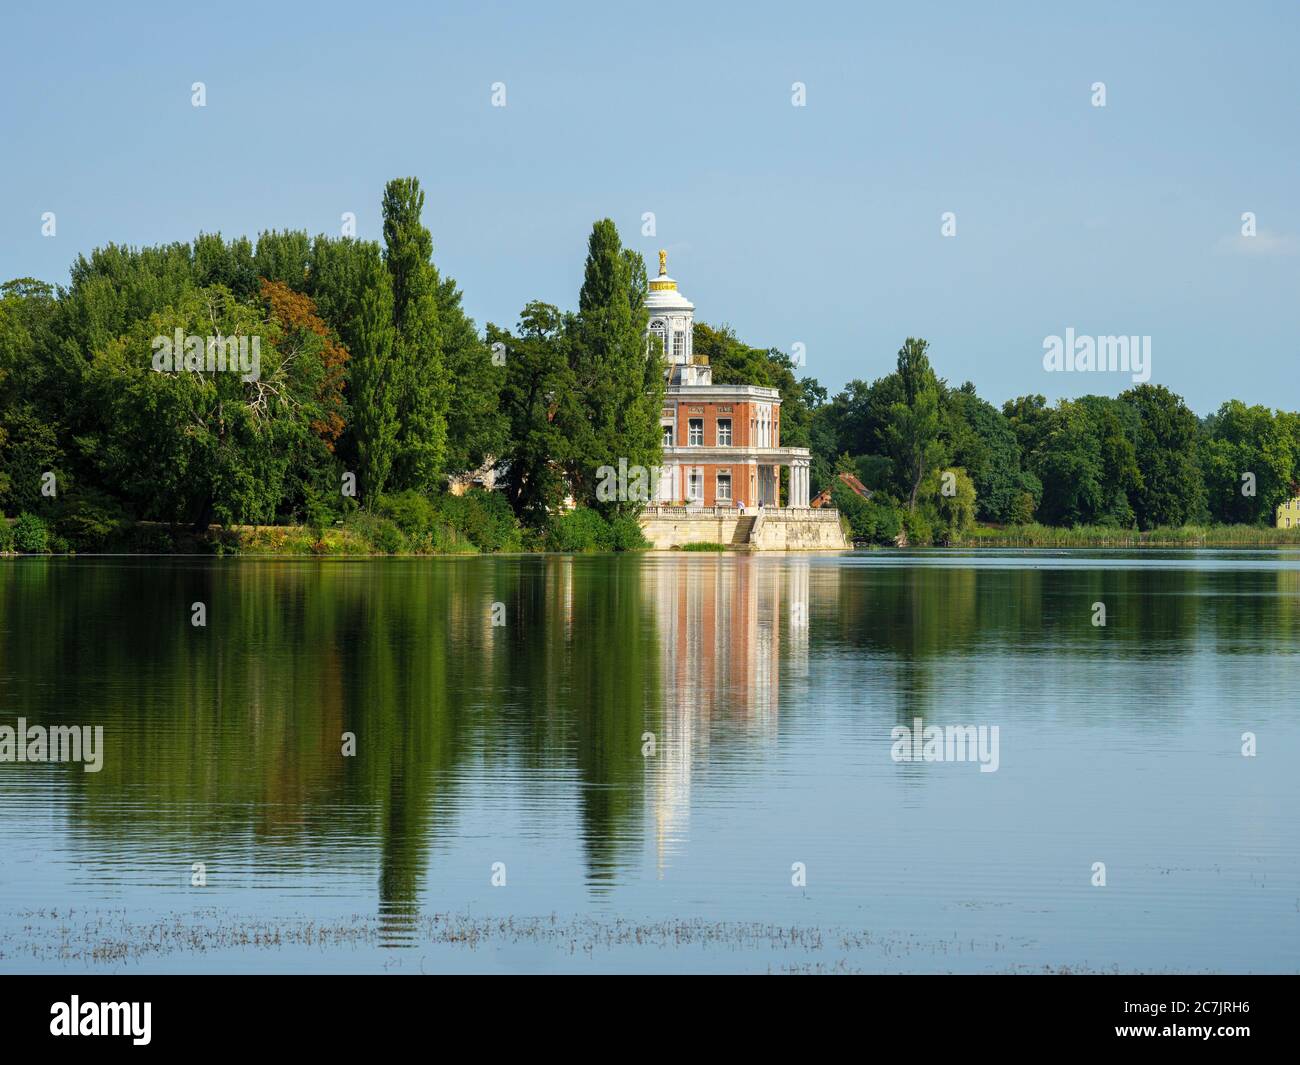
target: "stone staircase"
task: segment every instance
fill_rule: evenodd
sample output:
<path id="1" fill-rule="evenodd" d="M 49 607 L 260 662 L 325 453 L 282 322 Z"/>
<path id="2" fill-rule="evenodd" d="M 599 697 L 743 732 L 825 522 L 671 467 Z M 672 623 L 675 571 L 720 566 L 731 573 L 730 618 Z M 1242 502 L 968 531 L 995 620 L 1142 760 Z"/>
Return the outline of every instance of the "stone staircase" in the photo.
<path id="1" fill-rule="evenodd" d="M 750 545 L 751 535 L 756 519 L 755 515 L 737 516 L 737 521 L 731 543 L 735 545 Z"/>

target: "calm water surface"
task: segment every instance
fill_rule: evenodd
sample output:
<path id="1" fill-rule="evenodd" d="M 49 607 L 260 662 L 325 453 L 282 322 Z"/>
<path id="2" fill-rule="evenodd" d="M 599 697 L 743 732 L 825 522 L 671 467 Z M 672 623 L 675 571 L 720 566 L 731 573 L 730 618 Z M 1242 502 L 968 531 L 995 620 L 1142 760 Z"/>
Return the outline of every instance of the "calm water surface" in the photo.
<path id="1" fill-rule="evenodd" d="M 103 725 L 104 766 L 0 763 L 0 971 L 1040 971 L 1300 971 L 1300 552 L 977 552 L 784 556 L 526 557 L 336 562 L 179 559 L 0 560 L 0 725 Z M 998 726 L 998 771 L 970 762 L 894 761 L 890 731 L 919 717 L 928 725 Z M 192 603 L 207 605 L 207 627 L 191 626 Z M 1256 735 L 1257 756 L 1242 757 L 1245 732 Z M 193 863 L 204 863 L 207 886 L 192 886 Z M 341 755 L 344 734 L 355 734 L 355 756 Z"/>

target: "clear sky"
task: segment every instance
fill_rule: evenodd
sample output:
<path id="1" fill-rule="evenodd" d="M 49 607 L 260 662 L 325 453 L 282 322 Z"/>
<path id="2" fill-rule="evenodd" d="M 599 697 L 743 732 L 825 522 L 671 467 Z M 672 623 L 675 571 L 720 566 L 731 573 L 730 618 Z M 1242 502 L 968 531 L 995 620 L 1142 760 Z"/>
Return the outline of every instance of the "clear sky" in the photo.
<path id="1" fill-rule="evenodd" d="M 356 212 L 359 236 L 379 239 L 381 187 L 391 176 L 419 176 L 439 267 L 459 280 L 474 319 L 512 326 L 530 298 L 574 306 L 591 222 L 608 215 L 651 265 L 660 246 L 701 321 L 730 324 L 748 344 L 806 348 L 806 372 L 831 388 L 887 373 L 905 336 L 925 336 L 938 372 L 955 384 L 970 378 L 993 403 L 1020 394 L 1115 394 L 1131 384 L 1127 375 L 1046 373 L 1041 360 L 1047 335 L 1150 335 L 1153 374 L 1204 415 L 1228 397 L 1296 409 L 1300 326 L 1300 3 L 1276 3 L 955 3 L 557 3 L 7 4 L 0 16 L 0 274 L 65 282 L 74 256 L 111 241 L 138 244 L 190 239 L 199 231 L 254 235 L 268 227 L 338 232 L 343 211 Z M 194 81 L 206 83 L 207 107 L 190 106 Z M 1242 213 L 1256 214 L 1257 237 L 1241 237 Z M 941 236 L 942 213 L 956 213 L 956 237 Z M 506 107 L 492 107 L 492 83 L 506 84 Z M 792 107 L 792 83 L 806 84 L 806 107 Z M 57 235 L 40 234 L 45 211 L 56 212 Z M 640 235 L 646 211 L 656 214 L 657 236 Z M 1093 82 L 1105 82 L 1106 107 L 1093 107 Z"/>

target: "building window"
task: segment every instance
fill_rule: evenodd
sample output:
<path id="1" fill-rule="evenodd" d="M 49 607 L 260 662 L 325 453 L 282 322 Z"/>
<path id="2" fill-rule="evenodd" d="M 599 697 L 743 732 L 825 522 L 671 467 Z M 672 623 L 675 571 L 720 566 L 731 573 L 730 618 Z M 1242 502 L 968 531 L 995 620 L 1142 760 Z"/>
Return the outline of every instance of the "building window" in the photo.
<path id="1" fill-rule="evenodd" d="M 702 503 L 703 499 L 703 477 L 701 472 L 694 470 L 689 473 L 687 488 L 687 498 L 688 502 Z"/>
<path id="2" fill-rule="evenodd" d="M 662 447 L 673 447 L 673 426 L 670 424 L 665 424 L 662 426 L 663 436 Z"/>
<path id="3" fill-rule="evenodd" d="M 666 338 L 666 327 L 664 322 L 658 320 L 651 323 L 650 329 L 653 334 L 659 338 L 663 350 L 667 351 Z"/>
<path id="4" fill-rule="evenodd" d="M 732 498 L 731 485 L 731 475 L 721 473 L 717 475 L 717 486 L 716 499 L 720 502 L 730 502 Z"/>
<path id="5" fill-rule="evenodd" d="M 703 419 L 690 419 L 688 429 L 688 442 L 689 446 L 702 446 L 703 442 Z"/>
<path id="6" fill-rule="evenodd" d="M 732 442 L 732 426 L 731 419 L 719 419 L 717 423 L 717 444 L 720 446 L 731 446 Z"/>
<path id="7" fill-rule="evenodd" d="M 672 354 L 674 362 L 683 361 L 685 352 L 685 336 L 684 332 L 678 331 L 673 333 L 672 344 Z"/>

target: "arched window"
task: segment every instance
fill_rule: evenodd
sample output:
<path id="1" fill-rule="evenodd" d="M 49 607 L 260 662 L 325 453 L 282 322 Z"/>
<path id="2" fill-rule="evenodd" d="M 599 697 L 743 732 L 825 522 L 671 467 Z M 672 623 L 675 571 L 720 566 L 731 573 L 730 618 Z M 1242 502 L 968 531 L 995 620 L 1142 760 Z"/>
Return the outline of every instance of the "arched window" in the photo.
<path id="1" fill-rule="evenodd" d="M 664 353 L 667 354 L 667 334 L 666 325 L 663 320 L 657 319 L 650 322 L 650 332 L 659 338 Z"/>

